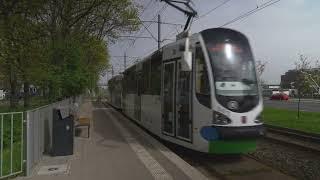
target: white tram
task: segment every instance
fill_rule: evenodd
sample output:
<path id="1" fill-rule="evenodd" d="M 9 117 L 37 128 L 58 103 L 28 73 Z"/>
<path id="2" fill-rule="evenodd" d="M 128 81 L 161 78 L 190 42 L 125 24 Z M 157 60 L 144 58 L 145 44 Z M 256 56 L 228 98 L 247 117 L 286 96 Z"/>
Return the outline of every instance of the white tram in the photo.
<path id="1" fill-rule="evenodd" d="M 108 81 L 108 100 L 114 107 L 118 109 L 122 109 L 122 90 L 123 92 L 122 85 L 123 84 L 122 82 L 123 76 L 121 75 L 117 75 Z"/>
<path id="2" fill-rule="evenodd" d="M 205 30 L 190 36 L 186 32 L 184 36 L 177 37 L 177 41 L 165 46 L 140 62 L 125 70 L 123 74 L 110 80 L 109 85 L 116 84 L 122 85 L 122 91 L 111 89 L 111 96 L 121 97 L 109 103 L 121 108 L 123 112 L 133 120 L 140 124 L 154 134 L 163 139 L 197 151 L 218 154 L 233 153 L 237 154 L 254 151 L 256 147 L 256 139 L 265 133 L 261 119 L 261 115 L 263 108 L 263 102 L 256 72 L 254 58 L 247 38 L 239 32 L 229 29 L 216 28 Z"/>

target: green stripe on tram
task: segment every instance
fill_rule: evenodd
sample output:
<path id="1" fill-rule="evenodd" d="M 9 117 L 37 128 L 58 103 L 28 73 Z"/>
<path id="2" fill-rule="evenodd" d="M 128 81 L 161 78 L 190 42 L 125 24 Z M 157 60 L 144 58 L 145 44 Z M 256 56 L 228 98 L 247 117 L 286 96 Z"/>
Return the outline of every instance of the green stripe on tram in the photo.
<path id="1" fill-rule="evenodd" d="M 222 154 L 230 154 L 245 153 L 252 152 L 256 150 L 256 140 L 219 140 L 215 141 L 210 141 L 209 144 L 209 153 Z"/>

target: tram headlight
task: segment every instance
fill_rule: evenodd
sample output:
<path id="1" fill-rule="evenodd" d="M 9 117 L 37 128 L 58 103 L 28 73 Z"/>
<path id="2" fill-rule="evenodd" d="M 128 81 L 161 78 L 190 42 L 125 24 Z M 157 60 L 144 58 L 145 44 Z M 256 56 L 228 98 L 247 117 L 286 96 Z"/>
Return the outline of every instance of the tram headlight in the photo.
<path id="1" fill-rule="evenodd" d="M 256 118 L 254 121 L 256 123 L 262 123 L 263 121 L 263 117 L 261 112 Z"/>
<path id="2" fill-rule="evenodd" d="M 228 117 L 223 114 L 219 112 L 214 111 L 213 114 L 213 118 L 212 122 L 213 124 L 222 125 L 226 125 L 231 123 L 231 121 Z"/>

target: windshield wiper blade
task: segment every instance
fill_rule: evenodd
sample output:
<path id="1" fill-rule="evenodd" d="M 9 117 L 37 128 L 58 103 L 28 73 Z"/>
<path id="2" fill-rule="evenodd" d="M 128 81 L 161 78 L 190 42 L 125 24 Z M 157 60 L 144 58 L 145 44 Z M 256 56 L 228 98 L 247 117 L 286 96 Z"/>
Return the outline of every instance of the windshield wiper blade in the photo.
<path id="1" fill-rule="evenodd" d="M 255 84 L 258 83 L 254 80 L 252 80 L 244 78 L 245 79 L 241 79 L 241 83 L 242 82 L 247 85 Z"/>

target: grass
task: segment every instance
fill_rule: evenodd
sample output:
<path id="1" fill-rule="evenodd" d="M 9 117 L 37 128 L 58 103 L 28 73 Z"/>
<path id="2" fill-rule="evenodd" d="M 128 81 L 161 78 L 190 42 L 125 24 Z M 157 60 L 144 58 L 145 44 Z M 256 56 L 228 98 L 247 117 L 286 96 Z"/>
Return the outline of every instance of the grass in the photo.
<path id="1" fill-rule="evenodd" d="M 3 141 L 3 159 L 0 159 L 1 160 L 3 164 L 2 175 L 5 176 L 9 174 L 11 174 L 11 151 L 12 153 L 12 173 L 19 172 L 21 169 L 21 154 L 23 149 L 21 148 L 22 124 L 22 114 L 14 114 L 13 117 L 13 139 L 12 150 L 11 147 L 11 115 L 3 115 L 3 126 L 2 128 L 0 123 L 0 130 L 3 130 L 3 138 L 0 142 Z"/>
<path id="2" fill-rule="evenodd" d="M 11 114 L 3 115 L 3 127 L 0 126 L 0 133 L 3 129 L 3 159 L 0 159 L 0 162 L 3 161 L 2 177 L 11 174 L 11 151 L 12 153 L 12 173 L 21 171 L 21 155 L 22 151 L 21 144 L 22 128 L 21 126 L 23 118 L 22 119 L 22 114 L 13 114 L 13 147 L 11 150 Z M 14 108 L 9 108 L 9 101 L 0 101 L 0 113 L 17 112 L 22 112 L 28 110 L 33 109 L 50 104 L 49 100 L 44 98 L 40 96 L 35 96 L 30 99 L 30 106 L 26 108 L 23 105 L 23 101 L 20 101 L 18 107 Z M 0 116 L 0 123 L 1 121 L 1 114 Z M 0 142 L 2 141 L 0 136 Z M 1 148 L 1 143 L 0 146 Z"/>
<path id="3" fill-rule="evenodd" d="M 16 142 L 18 143 L 14 143 L 13 147 L 12 156 L 13 154 L 12 165 L 12 173 L 18 172 L 21 171 L 21 142 Z M 11 163 L 10 165 L 11 157 L 11 149 L 9 148 L 5 148 L 3 152 L 3 172 L 2 170 L 3 176 L 10 174 L 11 174 Z"/>
<path id="4" fill-rule="evenodd" d="M 268 124 L 283 127 L 290 128 L 307 132 L 316 133 L 320 134 L 320 112 L 309 112 L 301 111 L 300 113 L 300 117 L 298 120 L 297 115 L 297 111 L 291 110 L 273 108 L 269 107 L 265 107 L 263 113 L 263 118 L 265 123 Z"/>

